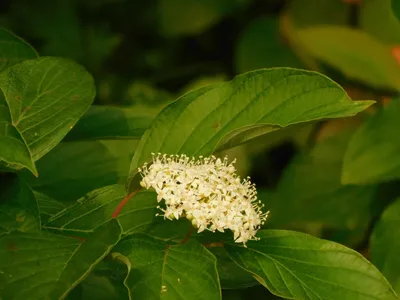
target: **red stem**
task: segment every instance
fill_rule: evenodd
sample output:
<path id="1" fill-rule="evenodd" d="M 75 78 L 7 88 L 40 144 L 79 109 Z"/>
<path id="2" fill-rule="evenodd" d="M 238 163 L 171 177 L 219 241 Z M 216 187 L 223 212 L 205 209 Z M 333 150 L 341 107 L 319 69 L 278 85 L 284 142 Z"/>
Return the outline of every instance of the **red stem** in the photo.
<path id="1" fill-rule="evenodd" d="M 121 211 L 127 203 L 136 193 L 140 191 L 140 188 L 138 188 L 138 189 L 134 191 L 130 194 L 125 197 L 119 204 L 112 215 L 112 218 L 117 218 Z"/>

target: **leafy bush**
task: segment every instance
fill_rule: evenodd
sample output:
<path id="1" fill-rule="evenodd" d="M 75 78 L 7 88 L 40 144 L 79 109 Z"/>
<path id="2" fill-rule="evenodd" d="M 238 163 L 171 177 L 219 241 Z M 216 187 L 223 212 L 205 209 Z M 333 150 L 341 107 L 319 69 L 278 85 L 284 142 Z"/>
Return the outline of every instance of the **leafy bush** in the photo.
<path id="1" fill-rule="evenodd" d="M 107 0 L 99 1 L 25 0 L 4 5 L 0 35 L 0 299 L 245 299 L 252 297 L 259 299 L 399 299 L 400 285 L 400 190 L 398 184 L 400 177 L 400 141 L 398 137 L 400 76 L 400 6 L 397 0 L 342 1 L 338 0 L 294 0 L 290 1 L 226 0 L 161 0 L 150 2 Z"/>

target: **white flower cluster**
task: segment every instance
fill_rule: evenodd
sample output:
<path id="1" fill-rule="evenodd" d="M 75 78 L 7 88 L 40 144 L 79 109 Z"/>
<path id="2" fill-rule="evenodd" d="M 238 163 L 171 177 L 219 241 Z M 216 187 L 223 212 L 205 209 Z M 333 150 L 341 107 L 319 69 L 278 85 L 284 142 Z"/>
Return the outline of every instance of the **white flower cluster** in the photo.
<path id="1" fill-rule="evenodd" d="M 217 230 L 223 233 L 225 229 L 230 229 L 234 234 L 235 242 L 241 242 L 245 243 L 249 240 L 258 240 L 255 236 L 259 228 L 266 220 L 268 213 L 262 213 L 261 201 L 257 200 L 257 192 L 254 185 L 247 179 L 242 180 L 236 174 L 236 170 L 234 166 L 235 161 L 228 164 L 227 156 L 223 160 L 213 157 L 201 157 L 197 160 L 190 158 L 185 155 L 180 155 L 153 154 L 153 161 L 151 165 L 146 164 L 138 170 L 142 176 L 141 186 L 147 189 L 152 188 L 158 193 L 157 202 L 165 200 L 165 209 L 158 206 L 163 213 L 164 218 L 175 219 L 186 216 L 200 232 L 206 229 L 213 232 Z"/>

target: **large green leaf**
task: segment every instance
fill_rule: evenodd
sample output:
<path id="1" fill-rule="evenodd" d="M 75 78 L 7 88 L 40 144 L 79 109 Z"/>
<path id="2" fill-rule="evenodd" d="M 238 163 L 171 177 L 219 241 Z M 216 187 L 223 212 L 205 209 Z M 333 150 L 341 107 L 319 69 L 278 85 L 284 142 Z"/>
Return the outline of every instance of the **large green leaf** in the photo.
<path id="1" fill-rule="evenodd" d="M 37 171 L 28 148 L 24 140 L 21 135 L 11 122 L 11 119 L 7 103 L 6 103 L 2 93 L 0 90 L 0 169 L 3 165 L 10 169 L 20 169 L 24 167 L 31 171 L 33 174 L 37 175 Z"/>
<path id="2" fill-rule="evenodd" d="M 68 237 L 43 233 L 30 234 L 26 233 L 14 233 L 0 237 L 0 286 L 1 296 L 5 299 L 62 299 L 80 282 L 87 276 L 97 263 L 105 257 L 120 238 L 121 229 L 117 221 L 113 220 L 97 230 L 85 241 Z"/>
<path id="3" fill-rule="evenodd" d="M 152 151 L 172 154 L 184 153 L 190 156 L 205 155 L 211 154 L 218 146 L 222 148 L 228 144 L 233 147 L 232 141 L 242 142 L 271 131 L 279 127 L 283 127 L 293 124 L 325 118 L 334 118 L 354 115 L 371 105 L 374 101 L 351 101 L 342 88 L 326 77 L 318 73 L 288 68 L 278 68 L 274 69 L 263 69 L 238 76 L 230 82 L 208 86 L 189 92 L 165 108 L 157 117 L 141 139 L 132 161 L 130 172 L 130 180 L 137 172 L 137 168 L 145 162 L 150 160 Z"/>
<path id="4" fill-rule="evenodd" d="M 358 253 L 339 244 L 313 237 L 303 233 L 281 230 L 262 230 L 257 234 L 262 240 L 249 242 L 246 248 L 238 244 L 226 244 L 225 248 L 233 260 L 240 266 L 254 275 L 256 279 L 273 293 L 284 298 L 303 300 L 317 299 L 336 300 L 355 300 L 380 299 L 385 300 L 398 299 L 390 285 L 384 277 L 374 266 Z"/>
<path id="5" fill-rule="evenodd" d="M 367 1 L 362 1 L 360 11 L 360 25 L 363 30 L 381 40 L 382 42 L 393 45 L 396 45 L 400 43 L 400 22 L 395 16 L 392 10 L 391 5 L 391 0 L 365 0 Z M 400 2 L 397 0 L 393 1 L 396 2 Z"/>
<path id="6" fill-rule="evenodd" d="M 262 18 L 254 21 L 247 26 L 241 34 L 236 46 L 235 55 L 235 63 L 237 73 L 242 73 L 262 68 L 277 67 L 302 67 L 301 63 L 287 44 L 285 47 L 279 31 L 279 22 L 278 18 Z"/>
<path id="7" fill-rule="evenodd" d="M 331 229 L 345 229 L 353 232 L 357 229 L 366 230 L 373 215 L 371 204 L 377 190 L 376 186 L 345 186 L 341 184 L 342 160 L 354 130 L 344 132 L 321 142 L 311 149 L 298 154 L 285 169 L 272 202 L 267 199 L 266 204 L 271 212 L 270 222 L 281 228 L 291 224 L 304 225 L 315 224 Z"/>
<path id="8" fill-rule="evenodd" d="M 210 300 L 217 299 L 221 299 L 221 294 L 220 287 L 216 265 L 216 258 L 205 248 L 192 240 L 184 244 L 173 245 L 169 245 L 164 242 L 146 235 L 140 234 L 135 234 L 125 238 L 115 247 L 114 251 L 119 253 L 128 258 L 132 266 L 132 268 L 125 281 L 126 286 L 129 288 L 132 299 L 144 300 L 151 299 L 194 299 L 205 299 Z"/>
<path id="9" fill-rule="evenodd" d="M 24 139 L 35 161 L 43 156 L 58 144 L 88 108 L 94 99 L 95 91 L 93 79 L 89 73 L 78 65 L 68 60 L 57 58 L 44 57 L 32 60 L 27 60 L 17 64 L 8 69 L 0 75 L 0 88 L 3 92 L 10 111 L 12 123 L 19 131 Z"/>
<path id="10" fill-rule="evenodd" d="M 36 191 L 43 193 L 57 200 L 68 201 L 74 201 L 95 189 L 108 185 L 124 182 L 129 171 L 129 164 L 132 158 L 135 141 L 125 140 L 119 140 L 115 141 L 90 141 L 62 142 L 47 155 L 37 162 L 37 167 L 41 176 L 36 178 L 27 172 L 23 173 L 24 177 Z"/>
<path id="11" fill-rule="evenodd" d="M 69 207 L 50 218 L 47 224 L 45 224 L 45 228 L 51 228 L 59 230 L 71 231 L 90 232 L 102 224 L 111 220 L 113 213 L 119 204 L 126 195 L 125 190 L 123 185 L 111 185 L 91 192 L 83 198 L 79 199 L 75 205 Z M 118 219 L 123 229 L 123 233 L 128 233 L 140 231 L 153 222 L 156 217 L 157 205 L 158 205 L 155 192 L 143 191 L 137 194 L 131 199 L 127 203 L 119 215 Z M 164 219 L 159 217 L 160 221 Z"/>
<path id="12" fill-rule="evenodd" d="M 225 15 L 239 8 L 249 1 L 245 0 L 205 0 L 201 1 L 193 0 L 158 0 L 158 6 L 160 31 L 167 36 L 176 36 L 190 34 L 199 34 L 221 20 Z"/>
<path id="13" fill-rule="evenodd" d="M 397 157 L 400 150 L 400 142 L 397 128 L 400 126 L 400 101 L 391 101 L 388 106 L 383 108 L 375 115 L 365 122 L 356 132 L 350 142 L 344 158 L 342 174 L 342 182 L 346 184 L 361 184 L 385 181 L 400 178 L 400 161 Z"/>
<path id="14" fill-rule="evenodd" d="M 0 72 L 2 72 L 13 65 L 21 61 L 28 59 L 36 58 L 38 56 L 35 50 L 31 46 L 21 39 L 12 33 L 4 29 L 0 28 Z"/>
<path id="15" fill-rule="evenodd" d="M 370 242 L 371 260 L 381 271 L 391 283 L 397 293 L 400 293 L 400 260 L 399 256 L 400 248 L 400 199 L 397 199 L 392 205 L 388 207 L 376 225 L 371 236 Z"/>
<path id="16" fill-rule="evenodd" d="M 307 50 L 308 54 L 340 71 L 348 78 L 362 82 L 376 88 L 382 88 L 394 90 L 400 90 L 400 67 L 391 54 L 391 50 L 390 46 L 381 42 L 363 31 L 346 27 L 336 26 L 318 26 L 302 29 L 297 31 L 298 38 L 301 42 L 302 46 Z"/>
<path id="17" fill-rule="evenodd" d="M 394 14 L 400 22 L 400 1 L 396 0 L 391 0 L 391 6 Z"/>
<path id="18" fill-rule="evenodd" d="M 6 191 L 1 191 L 0 196 L 0 233 L 16 231 L 25 232 L 37 232 L 40 228 L 40 220 L 38 204 L 30 187 L 22 179 L 15 178 L 11 186 L 6 189 Z"/>

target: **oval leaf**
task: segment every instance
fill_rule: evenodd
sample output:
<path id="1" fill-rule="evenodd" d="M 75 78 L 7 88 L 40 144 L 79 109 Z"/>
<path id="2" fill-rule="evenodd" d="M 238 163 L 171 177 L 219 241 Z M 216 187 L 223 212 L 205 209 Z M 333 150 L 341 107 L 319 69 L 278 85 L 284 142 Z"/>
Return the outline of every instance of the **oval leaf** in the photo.
<path id="1" fill-rule="evenodd" d="M 400 91 L 400 67 L 391 53 L 391 49 L 390 45 L 384 44 L 368 34 L 360 30 L 337 26 L 318 26 L 297 31 L 298 37 L 302 44 L 311 56 L 335 68 L 351 79 L 362 82 L 376 88 L 381 88 Z"/>
<path id="2" fill-rule="evenodd" d="M 339 244 L 313 237 L 303 233 L 281 230 L 261 230 L 258 235 L 262 240 L 249 242 L 246 248 L 238 244 L 227 244 L 226 248 L 231 258 L 240 266 L 254 275 L 256 279 L 273 293 L 281 297 L 292 299 L 305 300 L 323 299 L 330 300 L 360 300 L 375 299 L 390 300 L 398 299 L 390 285 L 379 271 L 360 254 Z"/>
<path id="3" fill-rule="evenodd" d="M 387 208 L 380 220 L 376 225 L 371 236 L 370 241 L 371 260 L 382 272 L 391 283 L 398 294 L 400 292 L 400 261 L 399 257 L 400 249 L 400 231 L 398 230 L 400 227 L 400 199 L 397 199 L 397 201 Z"/>
<path id="4" fill-rule="evenodd" d="M 123 255 L 129 259 L 132 267 L 125 281 L 125 285 L 129 288 L 132 299 L 142 300 L 153 299 L 163 299 L 170 300 L 181 299 L 216 300 L 221 299 L 221 294 L 219 281 L 216 266 L 216 258 L 205 248 L 201 245 L 193 241 L 178 245 L 169 245 L 164 242 L 142 234 L 135 234 L 123 239 L 113 250 Z"/>
<path id="5" fill-rule="evenodd" d="M 137 172 L 137 167 L 150 160 L 152 152 L 161 152 L 171 154 L 184 153 L 190 156 L 209 155 L 214 151 L 217 146 L 224 147 L 220 142 L 228 133 L 231 138 L 223 140 L 225 144 L 237 136 L 231 132 L 244 133 L 241 128 L 257 125 L 265 125 L 263 133 L 273 130 L 272 125 L 276 127 L 283 127 L 293 124 L 326 118 L 352 116 L 371 105 L 374 101 L 351 101 L 342 88 L 332 81 L 319 73 L 288 68 L 278 68 L 276 69 L 263 69 L 238 76 L 230 82 L 201 88 L 186 94 L 165 108 L 156 118 L 141 140 L 132 161 L 130 173 L 130 180 Z M 253 130 L 259 131 L 263 129 L 257 126 Z M 246 130 L 247 135 L 251 135 L 252 131 Z M 242 135 L 239 140 L 244 140 Z"/>
<path id="6" fill-rule="evenodd" d="M 397 129 L 400 125 L 400 101 L 391 101 L 388 106 L 383 108 L 375 115 L 368 120 L 359 128 L 351 139 L 344 157 L 341 182 L 345 184 L 363 184 L 380 182 L 400 178 L 400 159 L 394 159 L 400 151 L 400 142 Z"/>
<path id="7" fill-rule="evenodd" d="M 30 151 L 35 162 L 58 144 L 88 108 L 93 101 L 95 94 L 95 88 L 93 78 L 85 69 L 71 61 L 59 58 L 44 57 L 33 60 L 24 61 L 11 67 L 0 75 L 0 88 L 3 92 L 10 111 L 12 123 L 20 132 Z"/>

